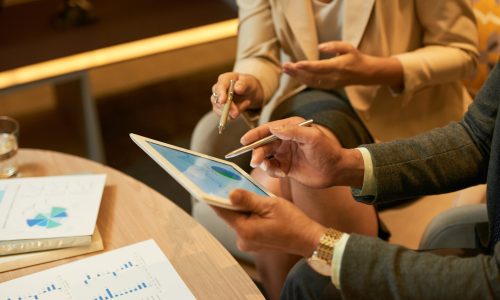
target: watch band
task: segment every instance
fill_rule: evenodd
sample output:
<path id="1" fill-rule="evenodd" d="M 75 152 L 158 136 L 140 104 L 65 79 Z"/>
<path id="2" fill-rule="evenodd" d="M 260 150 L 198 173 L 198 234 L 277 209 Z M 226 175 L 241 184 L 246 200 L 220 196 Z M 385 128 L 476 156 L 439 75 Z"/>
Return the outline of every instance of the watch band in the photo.
<path id="1" fill-rule="evenodd" d="M 326 276 L 330 276 L 331 272 L 332 257 L 334 252 L 335 246 L 342 237 L 343 233 L 332 228 L 328 228 L 325 232 L 320 238 L 319 244 L 311 257 L 307 259 L 309 266 L 314 270 L 320 274 Z"/>
<path id="2" fill-rule="evenodd" d="M 336 230 L 332 228 L 328 228 L 325 233 L 321 237 L 318 246 L 315 252 L 317 257 L 318 258 L 325 261 L 330 265 L 332 260 L 334 248 L 335 248 L 335 244 L 339 241 L 342 234 L 341 232 Z"/>

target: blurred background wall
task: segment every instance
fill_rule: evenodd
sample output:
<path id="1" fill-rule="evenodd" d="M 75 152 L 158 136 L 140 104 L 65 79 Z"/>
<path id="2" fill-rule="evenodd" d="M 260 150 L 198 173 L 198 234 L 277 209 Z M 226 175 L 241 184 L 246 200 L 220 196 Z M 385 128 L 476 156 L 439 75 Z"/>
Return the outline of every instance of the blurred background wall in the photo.
<path id="1" fill-rule="evenodd" d="M 184 147 L 188 147 L 191 133 L 198 119 L 211 108 L 209 100 L 211 88 L 219 73 L 229 71 L 233 64 L 236 43 L 234 37 L 164 53 L 122 62 L 89 70 L 91 90 L 98 112 L 106 157 L 106 163 L 144 182 L 162 193 L 186 210 L 190 211 L 190 202 L 187 193 L 139 149 L 128 137 L 128 133 L 132 132 Z M 64 1 L 54 0 L 3 0 L 0 15 L 0 63 L 0 72 L 12 69 L 42 57 L 52 58 L 62 51 L 78 51 L 78 47 L 89 49 L 97 48 L 119 36 L 124 41 L 166 33 L 180 24 L 185 27 L 202 25 L 211 21 L 214 16 L 222 20 L 237 17 L 232 0 L 208 1 L 180 1 L 174 4 L 159 0 L 134 1 L 130 0 L 117 0 L 91 1 L 94 21 L 87 25 L 60 27 L 54 26 L 54 18 L 61 10 Z M 57 99 L 56 86 L 48 82 L 10 91 L 0 90 L 0 115 L 9 115 L 19 120 L 21 125 L 20 147 L 48 149 L 82 156 L 86 154 L 83 134 L 64 104 L 64 99 Z M 75 42 L 57 44 L 58 38 L 63 36 Z M 176 11 L 175 5 L 183 6 Z"/>

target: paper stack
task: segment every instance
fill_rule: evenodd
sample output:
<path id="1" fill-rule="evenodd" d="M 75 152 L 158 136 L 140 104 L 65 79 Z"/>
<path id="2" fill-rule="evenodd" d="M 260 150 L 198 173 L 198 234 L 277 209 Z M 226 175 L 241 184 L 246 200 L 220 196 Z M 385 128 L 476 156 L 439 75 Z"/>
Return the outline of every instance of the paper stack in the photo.
<path id="1" fill-rule="evenodd" d="M 8 255 L 45 250 L 89 245 L 96 226 L 96 221 L 105 183 L 106 175 L 102 174 L 80 175 L 26 178 L 0 180 L 0 255 Z"/>
<path id="2" fill-rule="evenodd" d="M 148 240 L 88 258 L 80 260 L 9 281 L 0 284 L 0 299 L 56 299 L 60 300 L 83 299 L 110 299 L 114 298 L 125 299 L 187 299 L 192 300 L 196 299 L 168 259 L 154 240 Z"/>

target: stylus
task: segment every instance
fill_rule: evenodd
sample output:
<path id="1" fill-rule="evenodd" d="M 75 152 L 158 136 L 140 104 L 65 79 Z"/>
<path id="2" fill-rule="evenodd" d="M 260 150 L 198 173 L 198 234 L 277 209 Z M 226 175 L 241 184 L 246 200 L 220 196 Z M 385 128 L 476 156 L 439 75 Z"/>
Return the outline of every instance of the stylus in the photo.
<path id="1" fill-rule="evenodd" d="M 234 94 L 234 87 L 235 81 L 230 79 L 230 83 L 227 94 L 227 99 L 222 112 L 218 127 L 218 131 L 220 135 L 221 134 L 225 127 L 229 116 L 229 112 L 233 98 Z"/>
<path id="2" fill-rule="evenodd" d="M 274 135 L 269 136 L 255 142 L 237 149 L 225 155 L 225 158 L 230 158 L 243 154 L 252 150 L 256 148 L 272 142 L 278 139 L 278 137 Z M 308 126 L 312 124 L 314 120 L 310 119 L 308 120 L 307 120 L 297 124 L 299 126 Z"/>

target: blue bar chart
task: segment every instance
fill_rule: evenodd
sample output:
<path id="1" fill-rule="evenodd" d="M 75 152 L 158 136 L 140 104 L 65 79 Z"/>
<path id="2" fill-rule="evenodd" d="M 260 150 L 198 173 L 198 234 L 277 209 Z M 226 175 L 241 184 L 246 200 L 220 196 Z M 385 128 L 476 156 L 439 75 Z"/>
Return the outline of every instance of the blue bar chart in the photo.
<path id="1" fill-rule="evenodd" d="M 60 280 L 60 277 L 55 279 L 46 283 L 48 284 L 43 284 L 38 287 L 34 288 L 32 292 L 20 294 L 13 296 L 6 297 L 5 299 L 10 300 L 20 300 L 29 299 L 33 300 L 44 299 L 62 299 L 68 296 L 67 291 L 64 286 L 64 282 Z"/>
<path id="2" fill-rule="evenodd" d="M 116 277 L 118 277 L 121 272 L 133 269 L 135 267 L 141 267 L 142 264 L 134 263 L 130 260 L 128 260 L 128 261 L 119 265 L 116 269 L 104 271 L 105 272 L 99 272 L 91 274 L 86 274 L 84 279 L 83 280 L 84 283 L 88 285 L 93 281 L 91 280 L 101 279 L 107 276 Z"/>
<path id="3" fill-rule="evenodd" d="M 143 299 L 150 300 L 170 298 L 175 299 L 195 299 L 192 294 L 154 240 L 149 240 L 85 259 L 6 282 L 0 284 L 0 300 L 34 300 L 59 299 L 63 300 L 80 299 L 100 300 L 119 299 Z"/>

